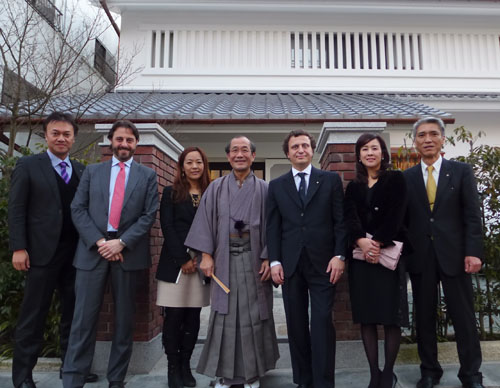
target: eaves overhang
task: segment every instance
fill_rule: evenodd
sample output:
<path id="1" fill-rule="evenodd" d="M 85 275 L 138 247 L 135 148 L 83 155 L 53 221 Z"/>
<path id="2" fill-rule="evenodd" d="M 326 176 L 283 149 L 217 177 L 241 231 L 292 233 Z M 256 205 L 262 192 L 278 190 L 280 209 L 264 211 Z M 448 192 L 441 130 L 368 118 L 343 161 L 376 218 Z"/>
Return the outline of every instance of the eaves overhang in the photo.
<path id="1" fill-rule="evenodd" d="M 169 122 L 197 124 L 245 124 L 250 123 L 261 124 L 341 122 L 362 121 L 397 123 L 411 123 L 420 117 L 429 116 L 439 117 L 450 123 L 454 121 L 449 113 L 418 102 L 393 95 L 366 93 L 309 93 L 261 92 L 117 92 L 107 94 L 88 103 L 78 100 L 85 98 L 78 96 L 64 97 L 52 99 L 44 111 L 58 110 L 72 113 L 79 118 L 79 122 L 110 122 L 124 118 L 137 122 L 150 122 L 165 123 Z M 0 117 L 8 118 L 5 111 L 2 115 L 0 106 Z"/>
<path id="2" fill-rule="evenodd" d="M 220 0 L 192 0 L 188 1 L 176 0 L 147 0 L 143 1 L 131 0 L 106 0 L 107 4 L 114 9 L 119 10 L 151 11 L 155 10 L 174 11 L 237 11 L 267 12 L 308 13 L 356 14 L 363 13 L 375 15 L 379 14 L 405 15 L 410 14 L 415 16 L 424 15 L 473 16 L 485 16 L 500 15 L 500 6 L 497 1 L 480 0 L 476 1 L 448 1 L 444 0 L 424 1 L 371 1 L 363 0 L 337 1 L 325 0 L 321 1 L 285 0 L 259 0 L 255 1 L 237 0 L 228 1 Z M 99 3 L 99 0 L 92 0 L 93 3 Z"/>

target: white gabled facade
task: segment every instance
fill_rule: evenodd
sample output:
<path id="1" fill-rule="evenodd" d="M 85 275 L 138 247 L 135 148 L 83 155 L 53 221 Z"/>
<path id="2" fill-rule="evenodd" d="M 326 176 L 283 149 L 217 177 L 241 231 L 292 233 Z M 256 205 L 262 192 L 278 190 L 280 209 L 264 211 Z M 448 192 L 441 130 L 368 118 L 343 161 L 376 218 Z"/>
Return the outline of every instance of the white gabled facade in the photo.
<path id="1" fill-rule="evenodd" d="M 140 65 L 144 68 L 141 75 L 122 89 L 189 90 L 224 90 L 376 92 L 477 93 L 500 92 L 500 6 L 497 2 L 474 1 L 391 1 L 387 2 L 361 1 L 200 1 L 156 1 L 141 2 L 112 0 L 107 3 L 122 10 L 122 46 L 141 45 Z"/>
<path id="2" fill-rule="evenodd" d="M 222 0 L 160 1 L 107 0 L 107 5 L 121 15 L 121 47 L 125 49 L 140 48 L 135 65 L 143 69 L 133 81 L 120 87 L 118 91 L 191 91 L 324 92 L 387 93 L 399 95 L 413 94 L 409 98 L 449 112 L 457 121 L 448 128 L 464 125 L 471 131 L 486 131 L 488 144 L 500 145 L 500 40 L 500 4 L 496 1 L 378 1 L 363 0 L 343 1 L 314 0 L 226 1 Z M 174 130 L 178 139 L 186 138 L 185 145 L 204 141 L 210 150 L 212 142 L 207 137 L 206 128 L 191 126 L 167 126 L 167 130 Z M 392 146 L 400 146 L 410 125 L 388 125 Z M 276 152 L 266 153 L 265 159 L 281 159 L 279 143 L 273 143 Z M 228 125 L 210 127 L 210 133 L 226 134 Z M 465 146 L 447 150 L 449 157 L 465 152 Z M 259 125 L 255 132 L 269 132 L 267 125 Z M 307 125 L 317 135 L 322 125 Z M 436 94 L 457 95 L 459 97 L 439 98 Z M 223 155 L 210 152 L 211 161 Z M 270 142 L 264 137 L 261 143 L 267 149 Z M 241 132 L 239 126 L 233 126 L 233 132 Z M 195 136 L 193 127 L 199 128 Z M 472 95 L 488 95 L 483 98 Z"/>

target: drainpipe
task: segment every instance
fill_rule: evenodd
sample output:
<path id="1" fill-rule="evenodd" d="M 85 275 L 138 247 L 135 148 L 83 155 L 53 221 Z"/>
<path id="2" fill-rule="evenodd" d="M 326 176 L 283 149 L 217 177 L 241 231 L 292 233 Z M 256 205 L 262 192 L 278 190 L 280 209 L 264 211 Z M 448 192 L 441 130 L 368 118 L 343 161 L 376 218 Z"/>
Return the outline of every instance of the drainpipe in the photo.
<path id="1" fill-rule="evenodd" d="M 119 38 L 120 36 L 120 30 L 113 18 L 109 9 L 107 5 L 106 0 L 99 0 L 100 4 L 104 10 L 110 21 L 110 22 L 118 36 Z"/>

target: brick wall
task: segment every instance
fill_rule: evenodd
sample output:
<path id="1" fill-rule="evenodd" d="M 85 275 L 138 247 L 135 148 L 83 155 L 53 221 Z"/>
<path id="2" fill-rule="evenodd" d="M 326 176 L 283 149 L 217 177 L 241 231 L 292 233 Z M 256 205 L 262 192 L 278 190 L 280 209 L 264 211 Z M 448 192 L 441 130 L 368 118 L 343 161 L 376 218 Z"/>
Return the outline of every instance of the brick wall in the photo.
<path id="1" fill-rule="evenodd" d="M 334 307 L 334 318 L 337 336 L 337 340 L 349 340 L 360 339 L 360 334 L 359 325 L 353 323 L 352 318 L 349 293 L 347 277 L 347 271 L 336 286 L 336 293 Z M 344 188 L 347 186 L 348 182 L 355 178 L 355 164 L 356 160 L 355 153 L 355 144 L 329 144 L 326 148 L 320 161 L 321 169 L 324 170 L 337 172 L 340 176 L 343 182 Z"/>
<path id="2" fill-rule="evenodd" d="M 134 341 L 147 341 L 155 337 L 161 332 L 162 324 L 161 309 L 155 305 L 156 295 L 156 283 L 155 276 L 163 241 L 158 213 L 150 234 L 150 246 L 152 258 L 152 268 L 142 271 L 139 277 L 136 301 L 136 308 Z M 143 146 L 139 145 L 134 156 L 135 161 L 153 169 L 158 174 L 158 187 L 160 196 L 165 186 L 172 184 L 177 167 L 176 161 L 172 159 L 154 146 Z M 113 330 L 113 300 L 109 282 L 106 288 L 98 324 L 97 339 L 101 341 L 111 341 Z M 112 153 L 109 146 L 101 146 L 102 161 L 111 159 Z"/>

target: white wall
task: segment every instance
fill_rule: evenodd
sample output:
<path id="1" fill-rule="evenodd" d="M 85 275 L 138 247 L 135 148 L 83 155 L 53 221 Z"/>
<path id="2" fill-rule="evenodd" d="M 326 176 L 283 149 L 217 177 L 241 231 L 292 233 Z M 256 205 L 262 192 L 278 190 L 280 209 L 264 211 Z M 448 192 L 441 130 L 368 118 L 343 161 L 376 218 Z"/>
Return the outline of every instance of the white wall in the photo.
<path id="1" fill-rule="evenodd" d="M 0 21 L 4 35 L 14 34 L 19 36 L 12 27 L 17 25 L 18 31 L 22 31 L 26 23 L 26 17 L 30 18 L 27 34 L 23 42 L 24 64 L 21 70 L 21 76 L 36 87 L 44 91 L 50 89 L 49 81 L 52 76 L 53 62 L 58 55 L 50 55 L 59 52 L 63 36 L 67 37 L 66 42 L 72 45 L 72 49 L 65 48 L 63 63 L 70 63 L 77 57 L 77 61 L 67 76 L 68 81 L 58 89 L 63 90 L 64 94 L 75 93 L 84 93 L 92 88 L 101 88 L 108 84 L 94 69 L 94 55 L 95 43 L 94 38 L 98 38 L 108 49 L 112 54 L 116 55 L 118 44 L 118 39 L 107 18 L 103 11 L 93 6 L 86 0 L 55 0 L 55 5 L 62 15 L 55 11 L 56 18 L 55 29 L 26 1 L 18 1 L 0 0 Z M 9 41 L 15 53 L 19 48 L 14 38 L 10 36 Z M 7 63 L 10 69 L 17 71 L 15 62 L 8 58 Z M 80 52 L 80 47 L 90 36 L 90 40 L 84 49 Z M 78 85 L 70 89 L 69 85 Z M 64 65 L 60 72 L 65 71 Z M 2 38 L 0 44 L 4 43 Z"/>
<path id="2" fill-rule="evenodd" d="M 142 50 L 136 64 L 144 67 L 141 75 L 120 89 L 193 90 L 354 91 L 429 92 L 500 92 L 500 5 L 428 2 L 391 2 L 392 6 L 370 2 L 354 1 L 335 6 L 334 2 L 278 1 L 273 3 L 240 1 L 230 3 L 193 1 L 185 4 L 171 1 L 149 2 L 145 5 L 131 1 L 109 1 L 122 6 L 122 46 L 130 48 L 138 44 Z M 299 59 L 299 52 L 306 55 L 305 61 Z M 294 52 L 298 55 L 292 55 L 292 38 L 295 42 Z M 307 64 L 305 69 L 298 66 L 301 62 Z M 313 38 L 308 45 L 308 34 Z M 363 3 L 365 8 L 354 7 Z"/>

